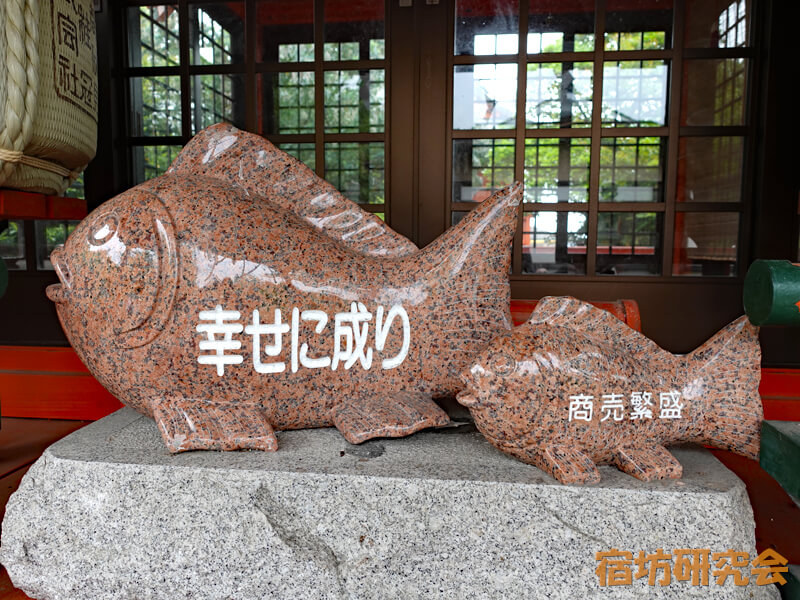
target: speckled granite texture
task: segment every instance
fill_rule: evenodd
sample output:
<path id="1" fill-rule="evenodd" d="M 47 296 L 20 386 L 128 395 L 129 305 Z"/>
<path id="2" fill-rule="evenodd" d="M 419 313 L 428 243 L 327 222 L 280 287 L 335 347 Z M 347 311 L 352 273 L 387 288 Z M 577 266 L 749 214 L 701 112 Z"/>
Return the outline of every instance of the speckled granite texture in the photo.
<path id="1" fill-rule="evenodd" d="M 730 450 L 755 459 L 758 455 L 763 410 L 758 390 L 761 375 L 758 330 L 744 316 L 728 325 L 687 357 L 673 355 L 604 310 L 571 297 L 546 297 L 539 302 L 528 322 L 492 341 L 461 376 L 466 388 L 457 399 L 470 409 L 479 430 L 498 448 L 523 461 L 537 466 L 565 483 L 595 483 L 601 479 L 595 463 L 609 463 L 642 480 L 681 477 L 681 465 L 663 446 L 688 441 Z"/>
<path id="2" fill-rule="evenodd" d="M 61 282 L 47 288 L 71 345 L 98 381 L 125 404 L 162 420 L 164 439 L 173 452 L 195 449 L 278 448 L 272 431 L 336 425 L 354 439 L 406 434 L 447 420 L 431 398 L 454 395 L 460 388 L 458 374 L 493 336 L 511 328 L 508 273 L 522 190 L 519 184 L 499 190 L 422 251 L 345 197 L 303 165 L 262 138 L 220 124 L 195 136 L 167 173 L 139 185 L 104 203 L 83 220 L 51 259 Z M 347 405 L 331 412 L 346 397 Z"/>
<path id="3" fill-rule="evenodd" d="M 754 522 L 743 484 L 706 451 L 692 447 L 672 449 L 683 466 L 683 479 L 643 483 L 609 467 L 601 467 L 602 483 L 578 488 L 562 486 L 534 467 L 509 459 L 476 433 L 421 432 L 411 438 L 349 445 L 335 429 L 278 432 L 282 452 L 200 452 L 169 455 L 152 420 L 126 408 L 54 444 L 31 470 L 10 502 L 3 526 L 0 556 L 14 583 L 35 598 L 53 600 L 201 600 L 287 598 L 319 599 L 514 598 L 656 598 L 777 599 L 774 587 L 715 585 L 696 587 L 673 581 L 668 587 L 648 587 L 642 578 L 630 586 L 599 588 L 595 553 L 613 548 L 653 551 L 659 547 L 754 551 Z"/>

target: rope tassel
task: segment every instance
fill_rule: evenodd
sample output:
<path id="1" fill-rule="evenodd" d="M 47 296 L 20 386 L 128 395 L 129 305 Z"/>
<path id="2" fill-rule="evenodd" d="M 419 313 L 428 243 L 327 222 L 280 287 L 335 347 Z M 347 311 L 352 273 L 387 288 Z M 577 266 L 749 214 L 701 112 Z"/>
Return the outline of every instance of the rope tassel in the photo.
<path id="1" fill-rule="evenodd" d="M 0 147 L 0 161 L 16 164 L 22 164 L 54 173 L 73 181 L 79 176 L 83 169 L 75 170 L 70 170 L 56 163 L 35 157 L 26 155 L 20 151 L 10 151 Z"/>

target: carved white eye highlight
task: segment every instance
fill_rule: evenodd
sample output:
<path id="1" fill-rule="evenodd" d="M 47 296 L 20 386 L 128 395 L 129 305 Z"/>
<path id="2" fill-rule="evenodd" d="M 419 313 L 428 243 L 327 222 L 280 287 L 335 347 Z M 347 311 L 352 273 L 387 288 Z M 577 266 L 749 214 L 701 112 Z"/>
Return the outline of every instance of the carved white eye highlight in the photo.
<path id="1" fill-rule="evenodd" d="M 90 233 L 88 237 L 89 243 L 95 246 L 99 246 L 104 244 L 110 240 L 116 233 L 118 223 L 116 217 L 112 215 L 108 215 L 99 220 L 98 224 Z"/>

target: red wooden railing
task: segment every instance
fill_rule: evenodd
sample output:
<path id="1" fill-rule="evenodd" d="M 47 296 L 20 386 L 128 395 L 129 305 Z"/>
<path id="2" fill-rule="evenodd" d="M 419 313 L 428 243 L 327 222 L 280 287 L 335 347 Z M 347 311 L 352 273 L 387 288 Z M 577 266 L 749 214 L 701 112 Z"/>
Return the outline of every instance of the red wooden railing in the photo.
<path id="1" fill-rule="evenodd" d="M 0 346 L 0 403 L 3 417 L 17 417 L 90 420 L 98 419 L 118 409 L 122 405 L 95 380 L 71 348 L 60 347 Z M 762 369 L 761 390 L 766 419 L 800 421 L 800 370 L 780 369 Z M 641 330 L 638 306 L 634 300 L 619 300 L 612 302 L 596 302 L 595 304 L 611 312 L 635 329 Z M 536 301 L 514 300 L 511 305 L 512 318 L 517 325 L 526 320 L 535 306 Z"/>
<path id="2" fill-rule="evenodd" d="M 11 219 L 41 219 L 64 220 L 79 220 L 85 217 L 87 213 L 87 204 L 85 199 L 50 196 L 42 194 L 0 189 L 0 218 Z"/>

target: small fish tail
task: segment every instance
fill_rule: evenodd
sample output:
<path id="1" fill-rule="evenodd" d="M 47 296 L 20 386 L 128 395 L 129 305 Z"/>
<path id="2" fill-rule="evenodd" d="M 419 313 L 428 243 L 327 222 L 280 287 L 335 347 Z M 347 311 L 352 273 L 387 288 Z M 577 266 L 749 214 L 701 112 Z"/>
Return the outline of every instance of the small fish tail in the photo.
<path id="1" fill-rule="evenodd" d="M 758 337 L 758 327 L 753 326 L 744 315 L 725 327 L 687 357 L 694 381 L 701 385 L 703 398 L 707 403 L 704 409 L 706 416 L 703 422 L 703 433 L 695 440 L 719 448 L 729 450 L 756 460 L 759 454 L 761 423 L 763 419 L 763 409 L 759 393 L 761 353 Z"/>

